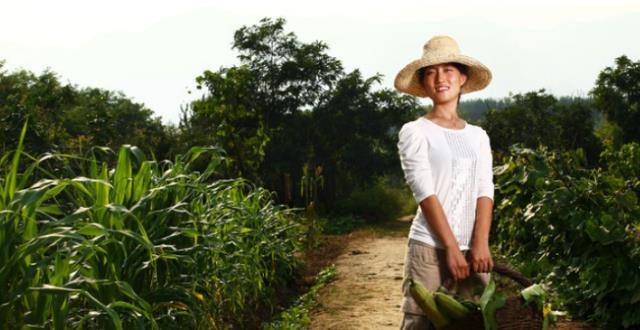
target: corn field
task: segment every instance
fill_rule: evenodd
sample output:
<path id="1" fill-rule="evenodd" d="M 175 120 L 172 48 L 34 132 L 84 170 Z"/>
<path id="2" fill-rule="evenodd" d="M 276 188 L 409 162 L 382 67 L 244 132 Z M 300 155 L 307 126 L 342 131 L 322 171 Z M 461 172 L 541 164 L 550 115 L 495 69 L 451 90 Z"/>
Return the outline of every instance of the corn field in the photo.
<path id="1" fill-rule="evenodd" d="M 147 160 L 141 150 L 126 144 L 115 153 L 111 149 L 94 147 L 87 155 L 47 154 L 35 158 L 21 150 L 27 127 L 25 122 L 17 149 L 0 157 L 0 323 L 5 327 L 117 329 L 200 328 L 212 329 L 248 326 L 256 310 L 273 310 L 278 288 L 294 278 L 300 262 L 294 255 L 302 246 L 303 226 L 296 222 L 293 211 L 272 203 L 271 192 L 260 188 L 243 179 L 215 179 L 217 165 L 225 161 L 224 152 L 214 147 L 196 147 L 172 161 Z M 212 154 L 210 166 L 202 173 L 191 169 L 192 162 L 205 153 Z M 109 167 L 107 159 L 117 156 L 115 166 Z"/>

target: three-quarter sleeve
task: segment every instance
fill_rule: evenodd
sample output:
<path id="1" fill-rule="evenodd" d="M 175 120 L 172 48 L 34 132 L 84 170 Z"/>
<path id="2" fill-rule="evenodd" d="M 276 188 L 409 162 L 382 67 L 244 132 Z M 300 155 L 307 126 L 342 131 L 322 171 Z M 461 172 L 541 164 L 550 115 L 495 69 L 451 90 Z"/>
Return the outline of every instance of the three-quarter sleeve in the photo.
<path id="1" fill-rule="evenodd" d="M 425 135 L 420 132 L 417 127 L 407 123 L 403 125 L 398 134 L 399 139 L 397 144 L 401 166 L 403 170 L 405 179 L 411 190 L 415 199 L 418 204 L 424 199 L 435 193 L 429 157 L 429 146 Z"/>
<path id="2" fill-rule="evenodd" d="M 478 197 L 485 196 L 494 200 L 493 164 L 493 161 L 489 137 L 485 130 L 481 130 L 479 164 L 478 185 Z"/>

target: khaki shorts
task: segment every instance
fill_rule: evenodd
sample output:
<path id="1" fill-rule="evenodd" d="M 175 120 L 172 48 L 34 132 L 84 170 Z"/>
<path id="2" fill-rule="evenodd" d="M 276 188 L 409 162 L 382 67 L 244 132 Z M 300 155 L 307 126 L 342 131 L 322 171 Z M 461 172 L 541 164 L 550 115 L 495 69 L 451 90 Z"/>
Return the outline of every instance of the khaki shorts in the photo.
<path id="1" fill-rule="evenodd" d="M 404 265 L 404 270 L 402 286 L 403 294 L 402 311 L 406 313 L 422 315 L 426 315 L 413 299 L 409 290 L 409 278 L 412 278 L 425 286 L 429 291 L 436 291 L 439 287 L 445 283 L 454 281 L 446 265 L 446 255 L 443 249 L 436 248 L 419 241 L 413 239 L 409 239 L 405 256 Z M 490 273 L 476 273 L 471 271 L 469 276 L 460 282 L 454 292 L 467 299 L 475 298 L 479 298 L 479 295 L 473 295 L 475 289 L 476 293 L 481 292 L 484 287 L 488 284 L 490 277 Z M 468 249 L 462 253 L 468 259 Z"/>

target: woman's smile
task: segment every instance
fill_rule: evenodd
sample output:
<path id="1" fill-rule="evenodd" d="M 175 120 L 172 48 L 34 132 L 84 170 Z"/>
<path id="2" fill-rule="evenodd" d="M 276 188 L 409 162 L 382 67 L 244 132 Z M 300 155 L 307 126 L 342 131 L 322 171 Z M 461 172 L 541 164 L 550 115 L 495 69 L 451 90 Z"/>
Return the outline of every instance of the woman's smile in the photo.
<path id="1" fill-rule="evenodd" d="M 437 93 L 446 92 L 450 90 L 449 86 L 439 86 L 441 87 L 436 87 L 436 91 Z"/>

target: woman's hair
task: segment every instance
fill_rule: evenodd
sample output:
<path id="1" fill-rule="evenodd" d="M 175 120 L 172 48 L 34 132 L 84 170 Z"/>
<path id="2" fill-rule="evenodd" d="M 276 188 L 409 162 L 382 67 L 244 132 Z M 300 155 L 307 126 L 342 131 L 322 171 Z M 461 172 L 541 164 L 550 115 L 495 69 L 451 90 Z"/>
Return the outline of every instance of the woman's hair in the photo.
<path id="1" fill-rule="evenodd" d="M 468 66 L 461 63 L 453 62 L 447 62 L 450 64 L 456 67 L 460 73 L 461 73 L 468 77 L 469 72 L 469 68 Z M 420 84 L 423 84 L 426 67 L 423 67 L 419 69 L 418 68 L 417 73 Z M 458 97 L 458 105 L 460 101 L 461 94 L 461 92 Z"/>

